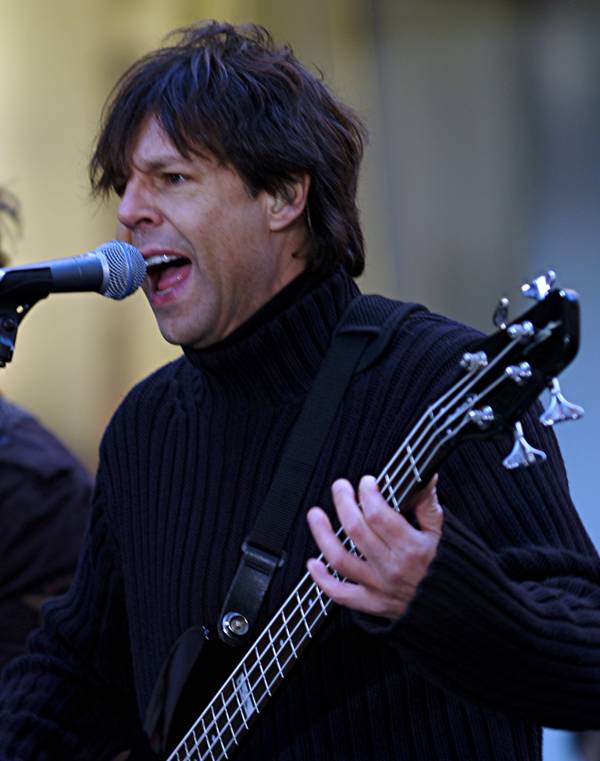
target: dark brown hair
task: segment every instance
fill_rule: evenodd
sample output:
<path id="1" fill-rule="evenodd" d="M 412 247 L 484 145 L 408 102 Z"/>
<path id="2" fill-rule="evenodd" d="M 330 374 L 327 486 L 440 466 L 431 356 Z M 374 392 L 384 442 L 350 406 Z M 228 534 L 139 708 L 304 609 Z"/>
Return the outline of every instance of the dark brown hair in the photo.
<path id="1" fill-rule="evenodd" d="M 305 172 L 311 179 L 306 215 L 311 244 L 310 268 L 326 273 L 343 263 L 353 276 L 364 270 L 364 244 L 356 202 L 358 175 L 366 132 L 357 116 L 333 96 L 321 79 L 305 69 L 288 46 L 277 46 L 265 28 L 252 25 L 237 27 L 225 23 L 211 22 L 176 31 L 177 41 L 140 59 L 119 79 L 104 109 L 102 126 L 90 164 L 90 178 L 95 195 L 125 188 L 133 142 L 144 120 L 154 114 L 177 149 L 185 158 L 207 149 L 220 161 L 235 167 L 252 195 L 263 191 L 286 194 L 292 181 Z"/>

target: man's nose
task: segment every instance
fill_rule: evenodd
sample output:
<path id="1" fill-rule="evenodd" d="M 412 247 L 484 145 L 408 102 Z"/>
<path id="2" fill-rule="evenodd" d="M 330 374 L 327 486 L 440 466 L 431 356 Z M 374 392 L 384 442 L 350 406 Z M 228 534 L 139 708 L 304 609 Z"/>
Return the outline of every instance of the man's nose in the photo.
<path id="1" fill-rule="evenodd" d="M 117 215 L 119 223 L 132 232 L 141 225 L 151 225 L 158 224 L 160 217 L 159 211 L 152 199 L 152 194 L 138 181 L 132 178 L 127 183 L 126 187 L 119 204 Z"/>

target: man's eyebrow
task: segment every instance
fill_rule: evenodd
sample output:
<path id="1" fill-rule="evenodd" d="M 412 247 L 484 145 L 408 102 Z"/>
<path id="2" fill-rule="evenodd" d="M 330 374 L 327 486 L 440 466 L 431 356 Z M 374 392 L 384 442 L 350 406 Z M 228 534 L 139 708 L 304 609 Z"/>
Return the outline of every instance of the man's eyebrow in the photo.
<path id="1" fill-rule="evenodd" d="M 136 169 L 143 172 L 156 171 L 160 171 L 174 164 L 189 163 L 189 159 L 187 159 L 179 153 L 169 153 L 146 159 L 143 157 L 139 158 L 135 161 L 131 160 L 131 166 Z"/>

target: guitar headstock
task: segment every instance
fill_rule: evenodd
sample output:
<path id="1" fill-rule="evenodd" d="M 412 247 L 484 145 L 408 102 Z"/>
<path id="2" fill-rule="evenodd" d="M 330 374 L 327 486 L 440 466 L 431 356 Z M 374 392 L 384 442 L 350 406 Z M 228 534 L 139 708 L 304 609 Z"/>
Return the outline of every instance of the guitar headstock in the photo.
<path id="1" fill-rule="evenodd" d="M 508 301 L 503 299 L 496 310 L 495 321 L 500 329 L 482 341 L 462 358 L 461 365 L 466 373 L 446 396 L 450 413 L 446 430 L 448 442 L 457 438 L 488 435 L 505 430 L 514 429 L 514 447 L 502 463 L 509 469 L 530 465 L 546 459 L 545 454 L 529 445 L 525 440 L 519 418 L 545 389 L 550 389 L 550 402 L 540 417 L 540 422 L 547 426 L 566 420 L 582 417 L 583 409 L 567 401 L 561 393 L 557 377 L 576 356 L 579 345 L 579 296 L 573 291 L 553 287 L 555 274 L 550 272 L 523 286 L 523 294 L 538 302 L 516 320 L 507 322 Z"/>

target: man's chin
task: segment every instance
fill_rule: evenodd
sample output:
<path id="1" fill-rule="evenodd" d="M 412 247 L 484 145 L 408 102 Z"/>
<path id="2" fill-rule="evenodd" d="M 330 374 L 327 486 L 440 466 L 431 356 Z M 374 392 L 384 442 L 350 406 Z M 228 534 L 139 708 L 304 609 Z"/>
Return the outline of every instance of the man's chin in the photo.
<path id="1" fill-rule="evenodd" d="M 201 331 L 182 326 L 175 325 L 169 320 L 160 319 L 157 317 L 158 328 L 164 340 L 170 344 L 195 349 L 205 348 L 215 342 L 204 336 Z"/>

